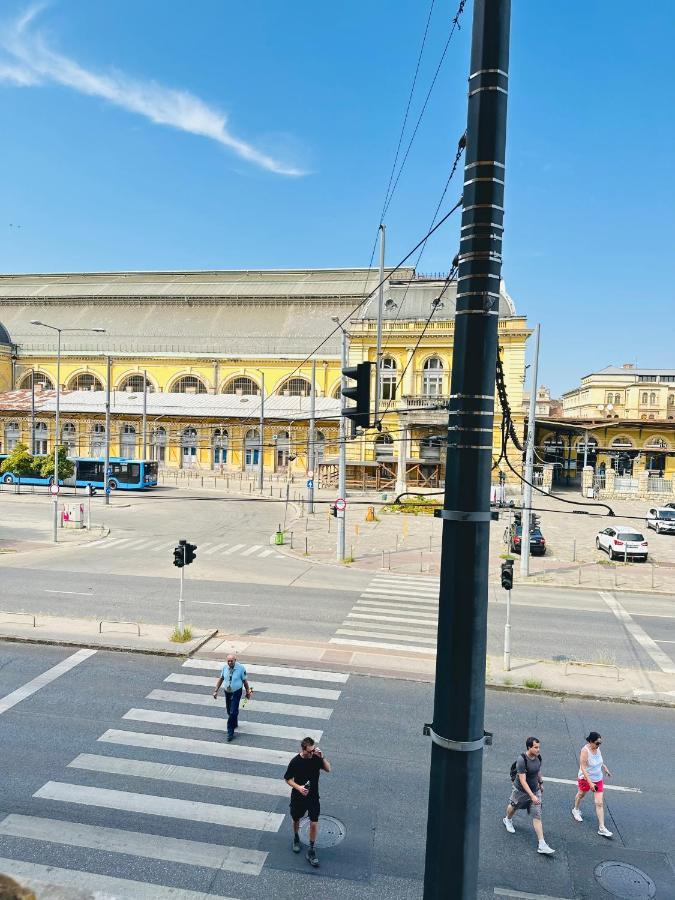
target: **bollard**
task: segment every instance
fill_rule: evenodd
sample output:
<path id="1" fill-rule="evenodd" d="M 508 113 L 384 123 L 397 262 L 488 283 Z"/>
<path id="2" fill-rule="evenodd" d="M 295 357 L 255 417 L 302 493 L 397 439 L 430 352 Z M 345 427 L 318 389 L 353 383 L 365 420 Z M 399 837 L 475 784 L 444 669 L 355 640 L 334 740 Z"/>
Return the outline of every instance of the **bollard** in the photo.
<path id="1" fill-rule="evenodd" d="M 573 542 L 573 546 L 572 561 L 576 561 L 576 539 L 574 539 Z"/>
<path id="2" fill-rule="evenodd" d="M 383 550 L 381 551 L 382 555 L 382 563 L 381 567 L 384 571 L 385 565 L 385 551 Z"/>
<path id="3" fill-rule="evenodd" d="M 202 475 L 201 477 L 201 486 L 203 489 L 204 485 L 204 479 Z M 214 480 L 214 485 L 215 483 L 215 478 Z"/>
<path id="4" fill-rule="evenodd" d="M 581 567 L 579 567 L 578 572 L 578 583 L 580 586 L 581 582 Z"/>
<path id="5" fill-rule="evenodd" d="M 305 556 L 309 555 L 308 554 L 308 540 L 306 536 L 305 541 Z"/>
<path id="6" fill-rule="evenodd" d="M 615 589 L 618 585 L 617 576 L 617 568 L 615 565 L 614 570 L 614 583 Z"/>
<path id="7" fill-rule="evenodd" d="M 423 551 L 420 551 L 420 573 L 424 572 L 423 571 Z"/>
<path id="8" fill-rule="evenodd" d="M 654 589 L 654 567 L 655 569 L 654 563 L 652 563 L 651 568 L 651 588 Z"/>
<path id="9" fill-rule="evenodd" d="M 293 533 L 291 530 L 290 535 L 290 548 L 293 549 Z"/>
<path id="10" fill-rule="evenodd" d="M 391 570 L 391 551 L 388 551 L 388 569 Z"/>

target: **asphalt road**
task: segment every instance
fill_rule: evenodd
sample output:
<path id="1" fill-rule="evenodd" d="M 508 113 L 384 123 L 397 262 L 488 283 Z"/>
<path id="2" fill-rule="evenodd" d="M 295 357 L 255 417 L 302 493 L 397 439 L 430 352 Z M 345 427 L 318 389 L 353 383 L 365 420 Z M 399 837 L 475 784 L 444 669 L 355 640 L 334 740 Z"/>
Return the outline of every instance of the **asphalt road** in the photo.
<path id="1" fill-rule="evenodd" d="M 102 879 L 115 878 L 116 897 L 197 899 L 192 894 L 258 900 L 305 897 L 377 900 L 415 900 L 422 897 L 430 744 L 421 729 L 432 713 L 432 685 L 351 675 L 340 682 L 321 681 L 330 673 L 250 673 L 260 689 L 240 718 L 240 733 L 232 745 L 223 741 L 222 706 L 209 696 L 216 671 L 165 659 L 98 652 L 7 709 L 2 699 L 73 653 L 60 649 L 0 644 L 0 722 L 4 760 L 0 776 L 0 867 L 28 878 L 68 879 L 70 899 L 77 889 L 101 889 Z M 604 896 L 592 872 L 608 860 L 635 865 L 655 881 L 657 900 L 675 898 L 675 770 L 667 763 L 675 722 L 673 710 L 488 691 L 486 727 L 494 733 L 494 745 L 484 751 L 479 900 L 498 897 L 580 898 Z M 345 827 L 344 841 L 320 850 L 321 866 L 317 871 L 291 852 L 286 790 L 282 780 L 284 760 L 297 749 L 297 734 L 316 731 L 334 770 L 321 779 L 322 820 L 331 815 Z M 501 822 L 510 787 L 508 772 L 528 733 L 542 739 L 543 777 L 573 782 L 547 781 L 543 826 L 554 857 L 537 856 L 533 831 L 520 813 L 515 836 L 507 834 Z M 579 750 L 590 728 L 604 734 L 603 753 L 619 790 L 606 791 L 607 825 L 615 833 L 611 842 L 599 836 L 590 806 L 581 825 L 570 817 Z M 287 704 L 273 712 L 259 702 L 262 697 Z"/>

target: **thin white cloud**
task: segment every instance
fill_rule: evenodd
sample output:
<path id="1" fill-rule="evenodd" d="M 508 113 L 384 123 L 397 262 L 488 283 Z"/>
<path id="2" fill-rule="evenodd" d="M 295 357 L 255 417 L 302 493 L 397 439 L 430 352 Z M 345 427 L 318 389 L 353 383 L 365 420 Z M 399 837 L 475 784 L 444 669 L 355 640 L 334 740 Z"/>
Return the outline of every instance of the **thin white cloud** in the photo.
<path id="1" fill-rule="evenodd" d="M 75 61 L 51 49 L 40 33 L 30 29 L 42 7 L 34 6 L 0 31 L 0 46 L 5 54 L 5 59 L 0 58 L 0 80 L 23 87 L 54 83 L 67 87 L 86 95 L 100 97 L 119 107 L 141 115 L 155 123 L 169 126 L 214 140 L 249 162 L 274 173 L 289 176 L 299 176 L 305 174 L 302 170 L 283 163 L 233 135 L 228 128 L 226 115 L 187 91 L 169 88 L 153 81 L 142 81 L 117 72 L 102 74 L 86 69 Z"/>

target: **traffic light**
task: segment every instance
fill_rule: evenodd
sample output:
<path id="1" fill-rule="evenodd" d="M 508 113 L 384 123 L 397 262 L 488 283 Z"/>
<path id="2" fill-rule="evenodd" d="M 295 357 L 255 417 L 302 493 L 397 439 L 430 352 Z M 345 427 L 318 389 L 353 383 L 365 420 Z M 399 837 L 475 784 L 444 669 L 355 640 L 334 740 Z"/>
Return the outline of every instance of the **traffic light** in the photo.
<path id="1" fill-rule="evenodd" d="M 512 559 L 506 560 L 501 564 L 501 585 L 503 589 L 510 591 L 513 586 L 513 567 L 514 563 Z"/>
<path id="2" fill-rule="evenodd" d="M 175 548 L 173 552 L 174 558 L 173 565 L 180 568 L 184 566 L 184 548 L 182 544 Z"/>
<path id="3" fill-rule="evenodd" d="M 186 542 L 185 545 L 185 565 L 188 565 L 194 561 L 196 557 L 196 552 L 197 546 Z"/>
<path id="4" fill-rule="evenodd" d="M 335 504 L 331 504 L 330 507 L 331 514 L 334 518 L 338 516 L 338 512 L 337 507 Z"/>
<path id="5" fill-rule="evenodd" d="M 370 410 L 371 369 L 373 362 L 363 362 L 351 367 L 342 368 L 342 375 L 356 382 L 353 386 L 347 386 L 342 389 L 342 397 L 346 399 L 355 400 L 356 404 L 343 407 L 342 415 L 352 420 L 355 426 L 359 426 L 365 428 L 369 428 Z"/>

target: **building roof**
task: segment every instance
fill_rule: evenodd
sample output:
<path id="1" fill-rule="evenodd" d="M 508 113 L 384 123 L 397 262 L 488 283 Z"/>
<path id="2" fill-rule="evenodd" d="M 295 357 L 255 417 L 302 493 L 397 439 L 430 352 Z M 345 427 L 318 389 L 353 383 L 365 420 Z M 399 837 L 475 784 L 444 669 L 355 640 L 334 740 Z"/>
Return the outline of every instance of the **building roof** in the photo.
<path id="1" fill-rule="evenodd" d="M 0 316 L 9 327 L 21 354 L 55 353 L 55 333 L 30 322 L 39 317 L 57 326 L 84 330 L 63 335 L 63 354 L 94 353 L 214 356 L 224 358 L 307 355 L 321 344 L 322 356 L 340 356 L 339 331 L 325 340 L 335 327 L 330 318 L 336 315 L 343 320 L 377 317 L 377 298 L 359 307 L 378 285 L 378 269 L 171 272 L 143 272 L 0 275 Z M 426 320 L 445 283 L 443 278 L 418 277 L 412 267 L 398 270 L 385 287 L 385 319 Z M 450 284 L 434 314 L 435 319 L 454 319 L 456 284 Z M 499 314 L 505 317 L 516 315 L 513 303 L 503 288 Z M 105 328 L 105 335 L 85 332 L 93 327 Z"/>
<path id="2" fill-rule="evenodd" d="M 608 366 L 596 372 L 589 374 L 602 375 L 620 375 L 625 377 L 645 375 L 671 375 L 675 376 L 675 369 L 670 368 L 644 368 L 632 367 L 628 368 L 620 366 Z"/>
<path id="3" fill-rule="evenodd" d="M 179 416 L 187 420 L 205 417 L 250 419 L 255 426 L 260 417 L 260 395 L 195 394 L 152 392 L 147 394 L 147 416 L 154 419 L 158 417 Z M 310 398 L 272 395 L 265 397 L 265 419 L 306 420 L 310 418 Z M 60 393 L 60 416 L 77 413 L 104 414 L 106 391 L 66 391 Z M 111 413 L 117 416 L 122 415 L 141 416 L 143 411 L 143 393 L 113 391 L 111 395 Z M 31 390 L 15 390 L 0 394 L 0 412 L 14 412 L 25 413 L 31 411 Z M 315 400 L 316 419 L 340 419 L 341 400 L 318 396 Z M 36 413 L 55 412 L 57 393 L 53 390 L 44 390 L 35 393 Z"/>

